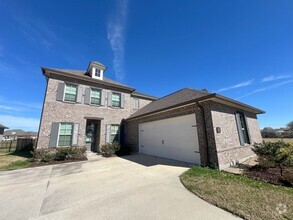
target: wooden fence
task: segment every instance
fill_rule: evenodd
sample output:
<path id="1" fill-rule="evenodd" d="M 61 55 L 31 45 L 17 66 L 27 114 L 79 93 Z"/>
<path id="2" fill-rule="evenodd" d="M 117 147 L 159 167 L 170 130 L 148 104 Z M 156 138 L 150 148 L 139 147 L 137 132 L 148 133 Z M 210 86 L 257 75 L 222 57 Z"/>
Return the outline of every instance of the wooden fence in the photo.
<path id="1" fill-rule="evenodd" d="M 16 140 L 6 141 L 0 141 L 0 149 L 6 149 L 10 152 L 12 151 L 29 150 L 33 150 L 35 147 L 36 149 L 37 139 L 25 138 L 20 138 Z"/>

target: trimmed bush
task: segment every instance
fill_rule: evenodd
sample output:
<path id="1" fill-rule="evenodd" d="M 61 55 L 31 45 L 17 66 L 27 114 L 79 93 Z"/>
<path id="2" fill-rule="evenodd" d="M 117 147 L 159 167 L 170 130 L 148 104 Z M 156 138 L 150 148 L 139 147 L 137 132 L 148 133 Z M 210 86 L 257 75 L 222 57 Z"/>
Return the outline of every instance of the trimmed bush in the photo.
<path id="1" fill-rule="evenodd" d="M 42 162 L 58 161 L 73 160 L 86 160 L 86 148 L 84 147 L 57 147 L 55 148 L 51 148 L 37 149 L 36 148 L 34 152 L 32 152 L 34 160 Z"/>
<path id="2" fill-rule="evenodd" d="M 34 149 L 36 150 L 32 151 L 33 159 L 37 161 L 43 162 L 47 162 L 55 160 L 55 158 L 57 150 L 56 148 L 44 148 L 40 149 Z"/>
<path id="3" fill-rule="evenodd" d="M 108 143 L 106 144 L 101 146 L 100 148 L 100 152 L 102 156 L 106 157 L 110 157 L 114 155 L 120 148 L 120 146 L 118 142 L 113 142 L 115 143 L 110 144 L 112 143 Z"/>

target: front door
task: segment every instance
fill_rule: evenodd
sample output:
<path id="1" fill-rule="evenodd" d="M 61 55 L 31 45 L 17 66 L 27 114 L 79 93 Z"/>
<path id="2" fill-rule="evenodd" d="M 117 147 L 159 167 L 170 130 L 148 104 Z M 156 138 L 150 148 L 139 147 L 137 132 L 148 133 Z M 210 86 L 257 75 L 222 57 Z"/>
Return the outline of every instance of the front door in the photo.
<path id="1" fill-rule="evenodd" d="M 92 151 L 97 151 L 97 123 L 96 123 L 93 121 L 87 121 L 85 135 L 86 137 L 85 141 L 85 145 L 87 149 L 87 150 Z"/>

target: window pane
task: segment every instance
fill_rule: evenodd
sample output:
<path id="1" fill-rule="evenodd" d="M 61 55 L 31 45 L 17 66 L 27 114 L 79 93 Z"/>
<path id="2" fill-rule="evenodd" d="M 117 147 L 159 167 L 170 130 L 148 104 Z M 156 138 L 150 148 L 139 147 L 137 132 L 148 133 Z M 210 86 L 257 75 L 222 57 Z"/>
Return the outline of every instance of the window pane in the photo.
<path id="1" fill-rule="evenodd" d="M 133 101 L 133 109 L 139 109 L 139 99 L 134 98 Z"/>
<path id="2" fill-rule="evenodd" d="M 121 105 L 121 94 L 113 93 L 112 96 L 112 106 L 115 107 L 120 107 Z"/>
<path id="3" fill-rule="evenodd" d="M 241 126 L 242 131 L 244 139 L 244 142 L 248 144 L 250 144 L 250 142 L 248 132 L 247 126 L 246 122 L 245 117 L 242 112 L 242 114 L 239 113 L 239 115 Z"/>
<path id="4" fill-rule="evenodd" d="M 111 129 L 110 134 L 111 132 L 110 138 L 110 142 L 118 142 L 119 132 L 119 125 L 111 125 Z"/>
<path id="5" fill-rule="evenodd" d="M 91 104 L 95 104 L 100 105 L 101 99 L 101 92 L 100 90 L 92 89 L 91 92 Z"/>
<path id="6" fill-rule="evenodd" d="M 95 76 L 100 77 L 100 69 L 97 69 L 96 67 L 95 72 Z"/>
<path id="7" fill-rule="evenodd" d="M 76 101 L 77 87 L 76 85 L 72 85 L 66 84 L 65 91 L 65 95 L 64 100 L 66 101 L 70 101 L 74 102 Z"/>
<path id="8" fill-rule="evenodd" d="M 71 145 L 71 141 L 73 125 L 68 123 L 61 123 L 60 127 L 59 136 L 59 141 L 58 146 L 69 146 Z"/>

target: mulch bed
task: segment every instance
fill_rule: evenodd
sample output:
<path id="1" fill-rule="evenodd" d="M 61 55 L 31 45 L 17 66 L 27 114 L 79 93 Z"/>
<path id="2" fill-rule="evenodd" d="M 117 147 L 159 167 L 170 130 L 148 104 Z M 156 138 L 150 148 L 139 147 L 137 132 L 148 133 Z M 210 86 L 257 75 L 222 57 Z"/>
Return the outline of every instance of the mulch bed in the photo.
<path id="1" fill-rule="evenodd" d="M 277 185 L 292 187 L 292 183 L 291 185 L 288 181 L 284 181 L 282 178 L 279 167 L 267 168 L 267 169 L 259 167 L 260 166 L 254 166 L 250 168 L 246 170 L 247 171 L 243 174 L 249 177 L 254 179 L 263 181 L 271 183 Z M 293 167 L 287 167 L 282 169 L 284 170 L 283 172 L 284 174 L 292 176 L 293 179 Z"/>
<path id="2" fill-rule="evenodd" d="M 30 162 L 29 166 L 27 167 L 35 167 L 42 166 L 51 165 L 60 164 L 74 162 L 87 161 L 86 157 L 85 159 L 73 160 L 56 161 L 44 162 Z"/>

